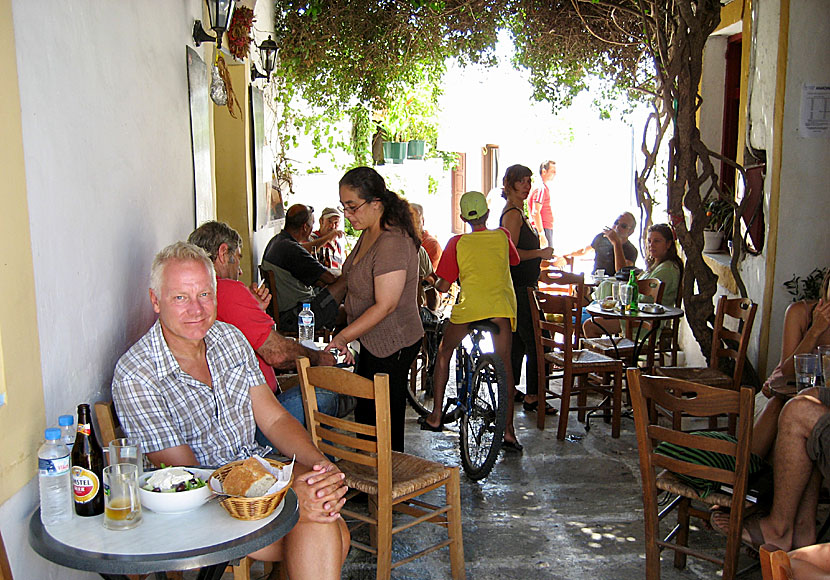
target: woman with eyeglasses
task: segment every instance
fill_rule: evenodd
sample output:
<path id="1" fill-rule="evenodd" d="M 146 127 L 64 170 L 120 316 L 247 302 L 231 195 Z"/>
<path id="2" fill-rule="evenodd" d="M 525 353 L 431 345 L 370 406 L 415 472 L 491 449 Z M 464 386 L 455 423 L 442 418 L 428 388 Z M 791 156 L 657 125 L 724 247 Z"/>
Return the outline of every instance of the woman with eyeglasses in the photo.
<path id="1" fill-rule="evenodd" d="M 357 167 L 347 172 L 339 182 L 340 207 L 355 230 L 361 231 L 361 235 L 343 265 L 342 276 L 328 289 L 337 300 L 344 300 L 348 325 L 335 335 L 325 350 L 345 353 L 347 362 L 355 362 L 346 345 L 355 340 L 361 345 L 355 373 L 370 379 L 377 373 L 389 373 L 392 450 L 404 452 L 404 433 L 407 384 L 409 369 L 417 354 L 424 334 L 417 301 L 418 279 L 418 252 L 420 241 L 415 230 L 408 202 L 387 188 L 382 176 L 370 167 Z M 373 402 L 359 398 L 354 416 L 359 423 L 372 424 L 376 421 Z"/>
<path id="2" fill-rule="evenodd" d="M 523 360 L 527 355 L 526 374 L 526 393 L 523 400 L 523 408 L 528 412 L 535 411 L 538 405 L 538 382 L 536 344 L 527 288 L 536 288 L 541 271 L 541 261 L 553 257 L 553 247 L 540 248 L 540 239 L 526 212 L 525 204 L 530 192 L 533 172 L 524 165 L 513 165 L 506 170 L 503 180 L 503 190 L 502 197 L 507 200 L 500 219 L 500 225 L 508 231 L 517 249 L 521 262 L 516 266 L 511 266 L 511 275 L 517 302 L 516 330 L 513 334 L 511 361 L 514 381 L 519 382 Z M 515 433 L 505 433 L 504 448 L 521 452 L 522 447 L 516 439 Z M 544 411 L 548 414 L 555 414 L 555 408 L 548 405 Z M 512 402 L 515 396 L 515 387 L 510 396 L 511 405 L 508 410 L 512 412 Z"/>

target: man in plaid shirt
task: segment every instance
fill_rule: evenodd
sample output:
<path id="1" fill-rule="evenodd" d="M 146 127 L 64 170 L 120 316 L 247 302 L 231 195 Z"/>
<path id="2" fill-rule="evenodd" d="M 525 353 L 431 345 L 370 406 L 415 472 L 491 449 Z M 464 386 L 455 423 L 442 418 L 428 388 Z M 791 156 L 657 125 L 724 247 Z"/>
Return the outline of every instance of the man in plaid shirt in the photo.
<path id="1" fill-rule="evenodd" d="M 160 251 L 152 265 L 150 300 L 159 318 L 149 331 L 120 358 L 115 370 L 112 387 L 113 399 L 126 435 L 140 440 L 148 459 L 156 465 L 219 465 L 254 454 L 264 454 L 268 450 L 257 445 L 254 435 L 257 425 L 285 456 L 296 456 L 294 489 L 299 498 L 300 521 L 285 538 L 250 555 L 261 560 L 284 560 L 292 578 L 340 578 L 340 570 L 349 548 L 349 534 L 340 514 L 346 490 L 343 473 L 319 452 L 302 426 L 280 405 L 265 381 L 249 343 L 236 327 L 216 321 L 216 277 L 211 260 L 201 248 L 180 241 Z"/>

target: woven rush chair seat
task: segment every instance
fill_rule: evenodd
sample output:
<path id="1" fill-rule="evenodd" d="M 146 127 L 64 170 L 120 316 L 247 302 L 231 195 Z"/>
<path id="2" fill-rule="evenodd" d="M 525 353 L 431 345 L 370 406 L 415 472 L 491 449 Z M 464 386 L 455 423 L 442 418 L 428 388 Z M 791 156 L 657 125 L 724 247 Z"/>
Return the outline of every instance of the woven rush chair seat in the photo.
<path id="1" fill-rule="evenodd" d="M 450 477 L 450 468 L 438 463 L 415 456 L 393 451 L 391 455 L 392 467 L 392 487 L 391 494 L 393 500 L 407 495 L 428 486 L 432 486 L 446 480 Z M 378 491 L 377 471 L 367 466 L 351 462 L 347 460 L 341 460 L 337 465 L 346 476 L 346 484 L 352 489 L 356 489 L 369 495 L 377 495 Z"/>
<path id="2" fill-rule="evenodd" d="M 657 367 L 655 370 L 657 375 L 699 383 L 714 387 L 729 388 L 733 385 L 734 378 L 719 370 L 708 367 Z"/>
<path id="3" fill-rule="evenodd" d="M 615 340 L 607 337 L 599 338 L 583 339 L 583 344 L 584 348 L 612 357 L 617 353 L 622 358 L 633 356 L 634 347 L 634 343 L 631 339 L 623 337 Z M 615 348 L 615 341 L 616 343 L 616 351 Z"/>
<path id="4" fill-rule="evenodd" d="M 618 360 L 608 356 L 588 350 L 573 350 L 570 363 L 576 370 L 581 366 L 589 366 L 593 368 L 600 367 L 607 367 L 609 371 L 613 371 L 618 365 Z M 545 360 L 557 366 L 564 366 L 566 361 L 564 353 L 557 351 L 553 351 L 545 354 Z"/>
<path id="5" fill-rule="evenodd" d="M 686 497 L 710 505 L 715 505 L 730 508 L 732 507 L 733 495 L 718 491 L 712 491 L 704 497 L 700 496 L 695 488 L 683 482 L 671 471 L 665 470 L 658 475 L 656 479 L 656 486 L 658 490 L 665 491 L 680 496 Z M 754 505 L 748 501 L 744 501 L 744 510 Z"/>

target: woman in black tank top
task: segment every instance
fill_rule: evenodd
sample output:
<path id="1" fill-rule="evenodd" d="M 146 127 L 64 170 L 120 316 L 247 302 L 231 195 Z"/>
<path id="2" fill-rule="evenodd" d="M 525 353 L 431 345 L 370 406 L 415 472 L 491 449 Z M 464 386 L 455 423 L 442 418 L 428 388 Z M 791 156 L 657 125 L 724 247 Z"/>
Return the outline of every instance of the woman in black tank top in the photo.
<path id="1" fill-rule="evenodd" d="M 522 260 L 518 266 L 511 266 L 511 275 L 517 302 L 517 313 L 516 330 L 513 334 L 511 361 L 515 384 L 520 381 L 522 361 L 527 355 L 526 376 L 526 394 L 524 398 L 523 408 L 529 412 L 535 411 L 538 404 L 538 383 L 536 347 L 527 288 L 533 288 L 537 286 L 542 259 L 550 259 L 554 253 L 551 247 L 541 248 L 539 236 L 525 212 L 525 202 L 530 192 L 533 172 L 527 167 L 520 165 L 513 165 L 506 170 L 503 182 L 503 194 L 506 204 L 501 216 L 500 225 L 508 230 Z M 555 413 L 555 408 L 549 407 L 544 411 L 550 414 Z"/>

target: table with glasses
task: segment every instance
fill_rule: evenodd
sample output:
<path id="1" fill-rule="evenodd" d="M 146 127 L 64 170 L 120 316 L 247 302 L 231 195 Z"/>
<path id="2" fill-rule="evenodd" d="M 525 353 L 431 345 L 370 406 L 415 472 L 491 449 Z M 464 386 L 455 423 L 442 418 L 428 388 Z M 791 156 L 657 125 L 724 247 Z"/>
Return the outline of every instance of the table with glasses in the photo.
<path id="1" fill-rule="evenodd" d="M 679 308 L 666 306 L 662 306 L 662 312 L 651 313 L 640 310 L 629 312 L 619 308 L 605 309 L 597 302 L 593 302 L 584 309 L 590 314 L 593 323 L 607 335 L 612 343 L 616 354 L 615 358 L 621 358 L 617 349 L 621 337 L 617 337 L 602 326 L 601 319 L 616 319 L 628 322 L 633 344 L 632 363 L 635 366 L 647 343 L 653 346 L 658 330 L 663 322 L 678 319 L 684 315 L 684 311 Z M 650 329 L 646 332 L 641 332 L 642 326 L 646 322 L 650 323 Z"/>
<path id="2" fill-rule="evenodd" d="M 127 579 L 128 574 L 157 574 L 162 579 L 165 571 L 200 569 L 198 579 L 203 580 L 218 580 L 222 576 L 227 565 L 277 541 L 290 531 L 298 520 L 299 514 L 296 494 L 290 488 L 281 503 L 271 515 L 260 520 L 246 521 L 235 519 L 216 501 L 211 501 L 192 511 L 180 514 L 157 514 L 147 509 L 143 509 L 143 522 L 136 528 L 118 531 L 105 529 L 102 524 L 103 515 L 88 517 L 73 516 L 69 521 L 47 527 L 42 524 L 39 509 L 32 514 L 29 524 L 29 543 L 39 555 L 59 565 L 74 569 L 94 572 L 106 579 Z"/>

